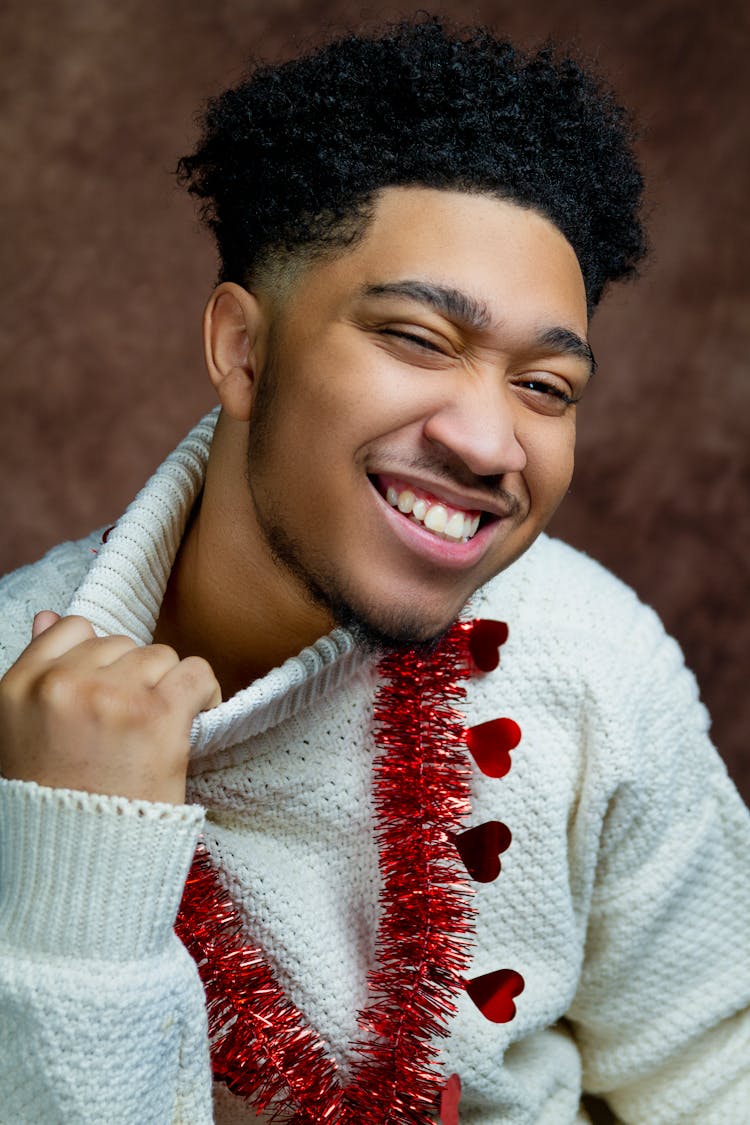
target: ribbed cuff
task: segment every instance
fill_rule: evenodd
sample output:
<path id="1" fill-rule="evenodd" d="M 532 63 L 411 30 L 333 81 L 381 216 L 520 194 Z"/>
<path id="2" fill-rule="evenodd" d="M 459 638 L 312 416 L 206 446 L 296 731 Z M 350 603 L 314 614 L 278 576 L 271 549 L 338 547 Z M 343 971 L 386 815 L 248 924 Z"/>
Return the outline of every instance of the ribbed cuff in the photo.
<path id="1" fill-rule="evenodd" d="M 160 804 L 40 786 L 33 782 L 0 779 L 0 941 L 29 954 L 125 961 L 161 953 L 170 938 L 185 881 L 205 815 L 201 806 Z"/>

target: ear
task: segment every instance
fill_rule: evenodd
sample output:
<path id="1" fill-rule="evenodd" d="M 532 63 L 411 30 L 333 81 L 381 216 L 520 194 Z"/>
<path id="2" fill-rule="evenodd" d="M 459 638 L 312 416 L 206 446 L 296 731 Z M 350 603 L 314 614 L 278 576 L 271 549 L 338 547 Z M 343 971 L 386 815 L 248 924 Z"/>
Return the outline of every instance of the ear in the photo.
<path id="1" fill-rule="evenodd" d="M 204 350 L 208 373 L 224 411 L 234 420 L 247 421 L 250 416 L 255 393 L 256 375 L 259 365 L 259 346 L 264 336 L 265 319 L 257 297 L 237 284 L 227 282 L 220 285 L 213 291 L 206 306 L 203 321 Z"/>

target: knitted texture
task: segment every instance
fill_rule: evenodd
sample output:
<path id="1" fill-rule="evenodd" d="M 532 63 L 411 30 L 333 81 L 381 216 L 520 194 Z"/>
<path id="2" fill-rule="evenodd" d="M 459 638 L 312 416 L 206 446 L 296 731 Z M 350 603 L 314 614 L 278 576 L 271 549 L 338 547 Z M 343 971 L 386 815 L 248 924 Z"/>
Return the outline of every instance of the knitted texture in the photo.
<path id="1" fill-rule="evenodd" d="M 708 718 L 677 646 L 635 595 L 594 562 L 543 536 L 525 556 L 476 595 L 469 613 L 507 621 L 511 630 L 498 668 L 468 683 L 467 726 L 507 715 L 523 733 L 507 777 L 492 778 L 475 769 L 469 827 L 501 819 L 514 834 L 497 879 L 476 887 L 476 942 L 469 979 L 510 967 L 526 979 L 514 1020 L 491 1024 L 464 995 L 441 1053 L 445 1072 L 462 1076 L 461 1125 L 571 1125 L 582 1121 L 581 1088 L 606 1096 L 622 1120 L 633 1125 L 728 1125 L 749 1120 L 750 830 L 746 813 L 707 737 Z M 45 917 L 54 920 L 56 951 L 25 940 L 17 907 L 4 915 L 0 932 L 4 1043 L 0 1044 L 4 1112 L 8 1121 L 211 1121 L 204 1014 L 195 970 L 167 934 L 200 818 L 184 808 L 129 817 L 109 798 L 78 799 L 18 782 L 3 782 L 8 815 L 3 817 L 0 849 L 23 875 L 8 879 L 16 899 L 25 883 L 29 932 L 43 934 Z M 280 983 L 326 1044 L 346 1081 L 374 948 L 380 885 L 371 813 L 373 664 L 338 630 L 196 722 L 188 799 L 206 808 L 205 844 L 239 910 L 250 939 L 263 947 Z M 3 617 L 0 644 L 8 662 L 26 642 L 32 610 L 65 603 L 58 574 L 65 573 L 73 603 L 101 632 L 118 631 L 147 643 L 187 515 L 201 481 L 212 427 L 205 419 L 147 486 L 95 556 L 87 543 L 67 546 L 0 584 Z M 98 925 L 86 929 L 79 910 L 64 927 L 65 903 L 83 885 L 101 888 Z M 124 961 L 113 898 L 128 889 L 131 870 L 140 872 L 125 900 L 134 956 Z M 215 1120 L 226 1125 L 256 1118 L 224 1089 L 215 1096 Z M 83 878 L 70 858 L 50 880 L 56 857 L 80 857 Z M 82 945 L 95 934 L 97 956 L 88 958 Z M 34 858 L 11 858 L 29 847 Z"/>

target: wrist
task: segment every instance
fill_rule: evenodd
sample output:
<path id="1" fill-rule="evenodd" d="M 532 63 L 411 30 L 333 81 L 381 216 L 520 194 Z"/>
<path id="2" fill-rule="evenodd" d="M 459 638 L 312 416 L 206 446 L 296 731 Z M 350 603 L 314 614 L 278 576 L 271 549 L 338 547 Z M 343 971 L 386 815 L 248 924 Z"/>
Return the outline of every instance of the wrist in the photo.
<path id="1" fill-rule="evenodd" d="M 157 954 L 169 940 L 185 880 L 203 822 L 203 810 L 198 806 L 160 804 L 39 786 L 33 782 L 0 779 L 0 918 L 3 940 L 34 954 L 115 960 L 124 960 Z"/>

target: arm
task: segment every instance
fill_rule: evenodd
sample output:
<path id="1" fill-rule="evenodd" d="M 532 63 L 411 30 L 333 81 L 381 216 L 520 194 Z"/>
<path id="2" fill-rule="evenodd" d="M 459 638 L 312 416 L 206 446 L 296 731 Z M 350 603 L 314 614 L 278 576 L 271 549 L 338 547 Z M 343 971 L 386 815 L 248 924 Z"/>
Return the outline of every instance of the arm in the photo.
<path id="1" fill-rule="evenodd" d="M 145 675 L 152 688 L 182 664 L 174 654 L 134 652 L 132 643 L 119 644 L 120 656 L 132 655 L 117 669 L 110 637 L 99 643 L 86 624 L 70 618 L 31 645 L 1 684 L 3 780 L 0 784 L 0 1085 L 4 1118 L 16 1122 L 211 1122 L 210 1073 L 202 990 L 195 967 L 171 930 L 202 821 L 202 810 L 179 803 L 179 762 L 187 762 L 187 733 L 192 715 L 215 696 L 215 681 L 194 665 L 184 681 L 166 685 L 164 712 L 137 706 Z M 110 698 L 112 722 L 102 721 L 102 698 Z M 53 666 L 58 671 L 46 688 L 40 687 Z M 122 699 L 132 722 L 123 724 Z"/>
<path id="2" fill-rule="evenodd" d="M 633 1125 L 725 1125 L 746 1120 L 750 1101 L 750 818 L 707 736 L 707 715 L 698 701 L 694 679 L 684 667 L 679 649 L 649 617 L 643 661 L 632 678 L 620 669 L 617 715 L 613 710 L 609 730 L 613 753 L 629 763 L 613 796 L 602 833 L 597 880 L 588 927 L 585 964 L 571 1014 L 581 1048 L 586 1089 L 605 1097 L 620 1119 Z"/>

